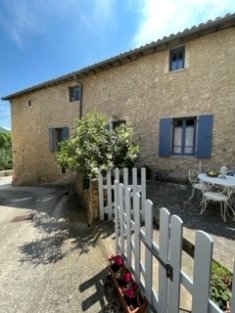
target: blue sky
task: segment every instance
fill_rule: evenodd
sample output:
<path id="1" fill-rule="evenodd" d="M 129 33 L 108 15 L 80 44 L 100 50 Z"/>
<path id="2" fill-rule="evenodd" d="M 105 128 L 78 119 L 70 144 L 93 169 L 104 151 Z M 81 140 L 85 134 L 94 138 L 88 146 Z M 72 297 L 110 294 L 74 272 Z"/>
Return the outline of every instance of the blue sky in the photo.
<path id="1" fill-rule="evenodd" d="M 142 45 L 200 23 L 226 14 L 235 12 L 235 0 L 94 0 L 66 0 L 62 1 L 54 0 L 0 0 L 0 32 L 1 44 L 0 49 L 1 53 L 0 64 L 0 97 L 5 96 L 11 93 L 59 76 L 103 60 Z M 10 128 L 10 110 L 8 102 L 0 100 L 0 127 Z"/>

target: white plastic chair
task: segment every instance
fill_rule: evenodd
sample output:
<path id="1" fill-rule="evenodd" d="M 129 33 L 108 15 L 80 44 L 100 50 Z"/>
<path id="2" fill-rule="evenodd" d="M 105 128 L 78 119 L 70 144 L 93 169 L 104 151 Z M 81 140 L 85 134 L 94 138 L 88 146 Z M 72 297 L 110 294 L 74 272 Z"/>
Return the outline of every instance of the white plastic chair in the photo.
<path id="1" fill-rule="evenodd" d="M 209 201 L 219 202 L 220 204 L 220 210 L 223 221 L 226 222 L 226 214 L 229 215 L 234 221 L 235 215 L 235 213 L 230 203 L 230 198 L 232 193 L 232 189 L 230 188 L 226 188 L 222 191 L 221 191 L 214 189 L 215 190 L 208 189 L 208 187 L 205 183 L 201 182 L 201 189 L 203 196 L 203 198 L 200 205 L 201 207 L 201 212 L 199 213 L 203 214 L 205 211 Z M 228 209 L 230 209 L 232 213 L 233 216 L 230 216 L 230 214 L 228 214 Z"/>
<path id="2" fill-rule="evenodd" d="M 198 171 L 194 169 L 190 169 L 188 173 L 188 179 L 192 186 L 192 192 L 190 198 L 189 197 L 188 201 L 191 201 L 194 195 L 195 191 L 201 191 L 201 185 L 199 180 L 198 177 L 199 172 Z"/>

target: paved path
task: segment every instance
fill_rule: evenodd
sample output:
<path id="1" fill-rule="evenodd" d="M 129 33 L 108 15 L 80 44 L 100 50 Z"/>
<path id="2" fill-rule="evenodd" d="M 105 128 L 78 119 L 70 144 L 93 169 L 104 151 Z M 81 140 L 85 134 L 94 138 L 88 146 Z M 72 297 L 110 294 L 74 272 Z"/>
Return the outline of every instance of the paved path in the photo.
<path id="1" fill-rule="evenodd" d="M 103 285 L 106 274 L 106 261 L 101 250 L 97 245 L 100 234 L 96 232 L 91 232 L 87 225 L 86 218 L 75 195 L 69 194 L 68 189 L 62 186 L 19 187 L 7 186 L 2 183 L 0 187 L 0 307 L 0 313 L 39 313 L 106 312 L 108 306 L 104 291 Z M 34 213 L 33 220 L 11 222 L 15 217 L 24 216 L 29 213 Z"/>
<path id="2" fill-rule="evenodd" d="M 106 275 L 106 266 L 105 251 L 107 258 L 114 250 L 114 232 L 113 223 L 98 223 L 92 231 L 87 226 L 87 220 L 76 196 L 68 191 L 68 187 L 51 185 L 34 187 L 14 187 L 8 184 L 10 178 L 0 178 L 0 312 L 9 313 L 18 313 L 91 312 L 122 312 L 113 293 L 103 287 Z M 225 225 L 215 207 L 209 207 L 205 214 L 201 216 L 198 209 L 198 202 L 187 203 L 190 193 L 189 187 L 169 184 L 149 183 L 147 195 L 153 201 L 156 219 L 160 207 L 167 207 L 172 214 L 178 214 L 184 222 L 184 236 L 194 242 L 195 229 L 201 229 L 210 233 L 215 241 L 214 258 L 231 268 L 235 251 L 235 223 L 230 221 Z M 10 222 L 14 218 L 28 213 L 34 213 L 33 220 L 17 222 Z M 186 261 L 187 266 L 186 271 L 190 275 L 191 267 L 190 262 Z M 103 246 L 104 252 L 99 248 Z M 187 308 L 186 304 L 181 306 Z"/>
<path id="3" fill-rule="evenodd" d="M 193 243 L 195 242 L 195 230 L 202 230 L 208 233 L 214 241 L 214 250 L 213 257 L 231 270 L 233 270 L 233 265 L 235 254 L 235 222 L 228 218 L 226 223 L 224 223 L 221 217 L 219 207 L 217 203 L 210 203 L 202 216 L 200 213 L 199 204 L 201 199 L 200 194 L 190 202 L 188 202 L 191 193 L 191 189 L 189 186 L 154 182 L 149 182 L 147 188 L 147 197 L 153 201 L 154 205 L 154 215 L 157 219 L 160 207 L 165 207 L 173 214 L 180 216 L 184 224 L 183 232 L 183 236 Z"/>

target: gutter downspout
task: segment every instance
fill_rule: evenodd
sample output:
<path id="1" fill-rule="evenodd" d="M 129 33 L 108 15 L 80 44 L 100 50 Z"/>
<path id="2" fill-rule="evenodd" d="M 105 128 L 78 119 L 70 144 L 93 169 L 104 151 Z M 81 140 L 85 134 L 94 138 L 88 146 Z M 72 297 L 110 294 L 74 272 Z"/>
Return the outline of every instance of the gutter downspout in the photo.
<path id="1" fill-rule="evenodd" d="M 75 76 L 75 78 L 78 83 L 80 87 L 80 100 L 79 115 L 79 119 L 81 119 L 83 115 L 83 100 L 82 102 L 83 98 L 83 86 L 81 81 L 79 80 L 78 76 Z"/>

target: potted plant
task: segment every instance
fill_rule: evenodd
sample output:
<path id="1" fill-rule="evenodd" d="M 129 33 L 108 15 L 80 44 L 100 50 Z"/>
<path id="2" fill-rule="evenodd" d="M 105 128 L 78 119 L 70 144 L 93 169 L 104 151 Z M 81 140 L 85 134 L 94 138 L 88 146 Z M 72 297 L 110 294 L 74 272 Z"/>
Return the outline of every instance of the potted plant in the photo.
<path id="1" fill-rule="evenodd" d="M 146 312 L 147 306 L 147 302 L 145 297 L 139 287 L 136 283 L 133 276 L 127 267 L 121 255 L 114 255 L 109 260 L 109 269 L 113 283 L 113 284 L 117 291 L 122 304 L 124 309 L 126 313 L 142 313 Z"/>

